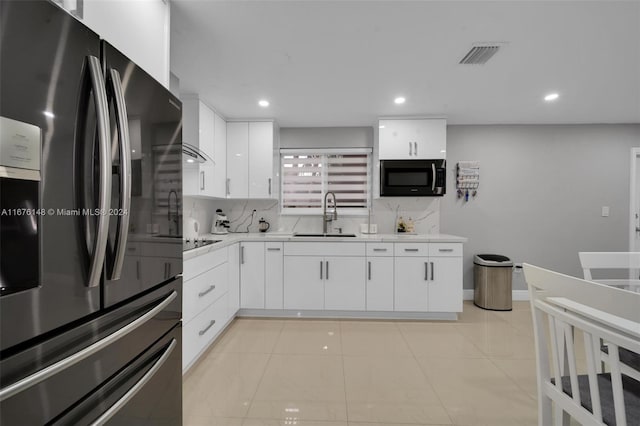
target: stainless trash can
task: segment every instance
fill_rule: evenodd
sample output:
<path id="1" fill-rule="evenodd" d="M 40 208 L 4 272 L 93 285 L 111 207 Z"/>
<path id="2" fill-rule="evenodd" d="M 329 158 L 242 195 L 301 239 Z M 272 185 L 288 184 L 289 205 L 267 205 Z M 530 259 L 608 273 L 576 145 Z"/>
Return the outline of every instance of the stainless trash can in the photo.
<path id="1" fill-rule="evenodd" d="M 512 273 L 513 263 L 508 257 L 494 254 L 479 254 L 474 256 L 474 304 L 481 308 L 491 310 L 508 311 L 512 310 Z"/>

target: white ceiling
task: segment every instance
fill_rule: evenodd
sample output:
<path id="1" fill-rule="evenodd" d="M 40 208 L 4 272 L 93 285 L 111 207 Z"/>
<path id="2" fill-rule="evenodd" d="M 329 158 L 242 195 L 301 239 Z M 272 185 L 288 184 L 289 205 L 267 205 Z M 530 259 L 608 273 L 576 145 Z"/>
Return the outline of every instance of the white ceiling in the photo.
<path id="1" fill-rule="evenodd" d="M 226 118 L 274 118 L 284 127 L 373 125 L 379 116 L 416 115 L 446 115 L 450 124 L 524 123 L 640 123 L 640 1 L 318 1 L 215 1 L 171 0 L 171 71 L 179 77 L 181 93 L 196 93 Z M 504 42 L 508 43 L 485 66 L 457 64 L 474 42 Z M 555 103 L 545 103 L 542 96 L 556 90 L 561 96 Z M 256 104 L 261 97 L 270 100 L 271 106 L 265 109 Z M 404 105 L 394 105 L 393 100 L 398 94 L 407 97 Z"/>

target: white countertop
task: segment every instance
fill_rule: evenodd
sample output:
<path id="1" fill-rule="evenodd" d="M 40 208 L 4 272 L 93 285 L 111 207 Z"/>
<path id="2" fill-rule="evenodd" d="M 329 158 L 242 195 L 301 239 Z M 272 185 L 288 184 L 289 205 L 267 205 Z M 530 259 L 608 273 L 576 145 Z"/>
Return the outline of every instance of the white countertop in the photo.
<path id="1" fill-rule="evenodd" d="M 371 242 L 419 242 L 426 243 L 430 242 L 447 243 L 464 243 L 468 241 L 467 238 L 446 234 L 362 234 L 355 237 L 306 237 L 294 236 L 290 233 L 266 232 L 268 233 L 232 233 L 224 235 L 208 234 L 200 235 L 200 238 L 215 240 L 221 240 L 220 242 L 199 248 L 186 251 L 183 254 L 183 259 L 187 260 L 241 241 L 287 242 Z"/>

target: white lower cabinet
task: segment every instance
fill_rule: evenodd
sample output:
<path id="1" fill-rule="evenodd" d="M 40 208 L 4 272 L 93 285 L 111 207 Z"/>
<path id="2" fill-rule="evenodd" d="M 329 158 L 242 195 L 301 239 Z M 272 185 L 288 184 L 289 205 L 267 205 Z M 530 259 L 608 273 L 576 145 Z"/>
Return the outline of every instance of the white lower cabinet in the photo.
<path id="1" fill-rule="evenodd" d="M 277 243 L 269 242 L 265 244 L 265 309 L 283 309 L 283 243 Z"/>
<path id="2" fill-rule="evenodd" d="M 367 257 L 366 302 L 366 311 L 394 311 L 394 257 Z"/>
<path id="3" fill-rule="evenodd" d="M 428 310 L 428 258 L 418 257 L 396 257 L 394 263 L 394 272 L 395 290 L 394 311 L 413 311 L 422 312 Z"/>
<path id="4" fill-rule="evenodd" d="M 240 245 L 240 307 L 244 309 L 265 309 L 265 242 L 242 242 Z"/>
<path id="5" fill-rule="evenodd" d="M 428 311 L 433 312 L 462 312 L 463 296 L 463 289 L 461 284 L 463 280 L 463 264 L 462 257 L 430 257 L 430 275 L 428 305 Z"/>
<path id="6" fill-rule="evenodd" d="M 227 321 L 226 297 L 221 297 L 198 314 L 190 321 L 185 324 L 183 328 L 183 355 L 182 366 L 184 371 L 195 362 L 199 354 L 203 352 L 209 345 Z"/>
<path id="7" fill-rule="evenodd" d="M 394 250 L 395 254 L 394 265 L 394 311 L 423 312 L 462 312 L 462 244 L 440 243 L 396 243 Z"/>
<path id="8" fill-rule="evenodd" d="M 343 310 L 364 311 L 366 306 L 366 298 L 364 274 L 365 260 L 363 257 L 327 257 L 324 259 L 325 265 L 324 288 L 324 309 L 329 310 Z"/>
<path id="9" fill-rule="evenodd" d="M 229 250 L 225 247 L 184 261 L 183 284 L 183 346 L 182 367 L 184 371 L 194 363 L 202 352 L 213 342 L 215 338 L 230 320 L 234 317 L 237 310 L 230 310 L 229 305 L 230 278 L 229 269 Z"/>
<path id="10" fill-rule="evenodd" d="M 324 309 L 324 258 L 319 256 L 284 256 L 284 309 L 297 309 L 320 310 Z"/>

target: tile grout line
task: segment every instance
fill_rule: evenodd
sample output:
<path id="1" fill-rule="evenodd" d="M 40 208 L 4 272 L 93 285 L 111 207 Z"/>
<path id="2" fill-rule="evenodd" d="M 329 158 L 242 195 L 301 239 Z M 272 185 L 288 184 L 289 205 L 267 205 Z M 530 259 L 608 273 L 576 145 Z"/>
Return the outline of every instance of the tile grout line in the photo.
<path id="1" fill-rule="evenodd" d="M 450 425 L 454 425 L 453 421 L 449 412 L 437 392 L 434 386 L 431 382 L 429 378 L 418 360 L 416 354 L 415 354 L 401 328 L 400 328 L 395 321 L 394 324 L 400 334 L 400 335 L 407 346 L 411 354 L 419 369 L 422 373 L 427 382 L 428 383 L 437 399 L 447 415 L 450 421 Z"/>

